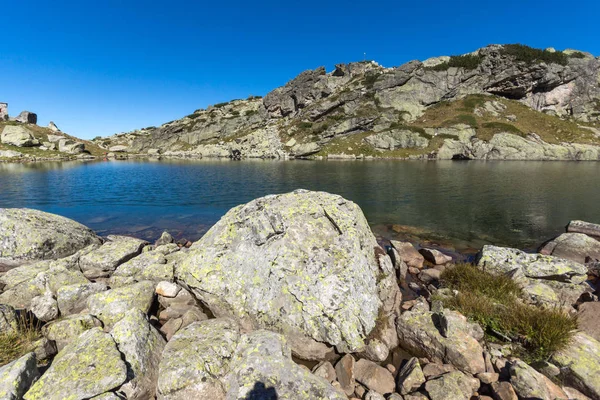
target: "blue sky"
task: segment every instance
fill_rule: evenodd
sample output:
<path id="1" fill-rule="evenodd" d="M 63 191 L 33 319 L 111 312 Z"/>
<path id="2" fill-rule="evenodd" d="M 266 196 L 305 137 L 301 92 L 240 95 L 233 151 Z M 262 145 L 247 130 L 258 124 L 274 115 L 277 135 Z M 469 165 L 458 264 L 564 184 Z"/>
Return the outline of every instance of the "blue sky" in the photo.
<path id="1" fill-rule="evenodd" d="M 481 0 L 447 1 L 312 1 L 156 1 L 152 0 L 50 1 L 9 0 L 3 3 L 0 18 L 3 42 L 0 48 L 0 101 L 8 102 L 11 116 L 25 109 L 38 113 L 40 126 L 52 120 L 64 131 L 85 138 L 159 125 L 215 103 L 255 95 L 262 95 L 288 81 L 303 70 L 324 65 L 329 72 L 338 63 L 363 60 L 363 53 L 385 66 L 399 65 L 407 61 L 441 55 L 462 54 L 492 43 L 523 43 L 536 47 L 577 48 L 600 56 L 600 44 L 597 18 L 600 8 L 596 0 L 582 0 L 578 2 L 511 0 L 501 2 Z"/>

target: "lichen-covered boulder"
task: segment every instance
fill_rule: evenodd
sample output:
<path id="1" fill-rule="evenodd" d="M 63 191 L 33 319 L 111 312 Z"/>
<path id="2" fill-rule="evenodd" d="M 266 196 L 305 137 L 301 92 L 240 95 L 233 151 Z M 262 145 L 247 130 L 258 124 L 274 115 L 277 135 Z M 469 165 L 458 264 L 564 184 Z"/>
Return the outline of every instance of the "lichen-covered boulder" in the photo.
<path id="1" fill-rule="evenodd" d="M 41 321 L 46 322 L 53 320 L 57 318 L 59 314 L 58 305 L 51 292 L 47 291 L 42 295 L 36 296 L 31 300 L 30 309 L 37 319 Z"/>
<path id="2" fill-rule="evenodd" d="M 127 368 L 115 343 L 111 336 L 97 327 L 82 334 L 78 339 L 67 346 L 56 356 L 48 369 L 24 396 L 24 400 L 66 400 L 87 399 L 105 393 L 122 385 L 127 380 Z"/>
<path id="3" fill-rule="evenodd" d="M 101 320 L 107 326 L 111 326 L 124 317 L 129 310 L 139 309 L 146 313 L 148 312 L 154 299 L 154 284 L 149 281 L 143 281 L 132 285 L 121 287 L 92 295 L 88 299 L 88 307 L 89 313 Z"/>
<path id="4" fill-rule="evenodd" d="M 587 269 L 585 266 L 573 261 L 551 256 L 539 254 L 529 254 L 517 249 L 485 245 L 481 251 L 478 258 L 478 266 L 487 271 L 497 273 L 506 273 L 511 272 L 517 269 L 521 269 L 526 277 L 534 279 L 541 279 L 578 284 L 584 282 L 587 276 Z"/>
<path id="5" fill-rule="evenodd" d="M 544 244 L 540 250 L 540 253 L 571 260 L 583 264 L 590 260 L 600 260 L 600 241 L 582 233 L 563 233 L 563 234 Z"/>
<path id="6" fill-rule="evenodd" d="M 528 399 L 538 398 L 545 399 L 568 398 L 563 391 L 543 375 L 521 360 L 514 360 L 509 367 L 510 381 L 519 398 Z"/>
<path id="7" fill-rule="evenodd" d="M 176 333 L 166 345 L 160 362 L 157 393 L 158 400 L 170 400 L 191 398 L 223 399 L 225 395 L 225 388 L 219 378 L 225 376 L 229 371 L 229 361 L 233 357 L 240 337 L 239 328 L 233 320 L 225 319 L 214 319 L 192 324 Z"/>
<path id="8" fill-rule="evenodd" d="M 87 307 L 87 298 L 94 294 L 103 292 L 108 290 L 108 286 L 102 283 L 96 282 L 95 283 L 89 282 L 86 283 L 64 286 L 58 289 L 56 293 L 58 306 L 61 314 L 64 316 L 78 313 Z"/>
<path id="9" fill-rule="evenodd" d="M 78 314 L 76 315 L 72 315 L 50 323 L 46 325 L 42 328 L 42 333 L 46 338 L 55 342 L 59 351 L 66 346 L 66 345 L 75 340 L 83 333 L 95 327 L 102 327 L 102 323 L 96 318 L 88 314 Z"/>
<path id="10" fill-rule="evenodd" d="M 275 398 L 305 400 L 345 400 L 348 398 L 342 392 L 337 390 L 326 380 L 310 373 L 307 369 L 303 369 L 292 360 L 290 348 L 282 335 L 267 330 L 258 330 L 242 336 L 233 358 L 230 363 L 231 369 L 224 380 L 227 390 L 226 399 Z"/>
<path id="11" fill-rule="evenodd" d="M 113 327 L 111 334 L 116 343 L 119 350 L 124 356 L 128 369 L 128 381 L 120 388 L 120 392 L 125 393 L 129 400 L 142 400 L 154 398 L 158 376 L 159 363 L 166 343 L 158 331 L 149 323 L 146 315 L 140 310 L 131 310 L 118 322 Z"/>
<path id="12" fill-rule="evenodd" d="M 21 399 L 25 393 L 39 376 L 35 354 L 29 353 L 20 358 L 0 367 L 0 399 L 11 400 Z"/>
<path id="13" fill-rule="evenodd" d="M 420 357 L 425 357 L 434 362 L 451 364 L 460 370 L 474 375 L 486 371 L 483 353 L 483 349 L 476 339 L 472 336 L 470 328 L 464 316 L 464 326 L 460 326 L 459 321 L 455 321 L 453 328 L 448 330 L 445 338 L 440 332 L 434 321 L 437 315 L 428 311 L 411 310 L 404 313 L 397 319 L 397 330 L 401 346 L 415 356 Z"/>
<path id="14" fill-rule="evenodd" d="M 398 292 L 393 267 L 389 270 L 380 267 L 375 252 L 384 253 L 377 243 L 360 208 L 355 204 L 339 196 L 326 193 L 299 190 L 288 194 L 266 196 L 230 210 L 203 238 L 192 246 L 188 255 L 176 265 L 176 277 L 189 287 L 196 296 L 205 303 L 216 316 L 233 316 L 246 329 L 268 328 L 282 333 L 293 343 L 307 343 L 294 338 L 298 337 L 327 345 L 334 345 L 341 351 L 350 352 L 362 349 L 365 344 L 365 339 L 374 328 L 385 297 Z M 294 353 L 303 358 L 303 346 L 292 345 Z"/>
<path id="15" fill-rule="evenodd" d="M 590 287 L 584 282 L 587 278 L 587 270 L 586 266 L 571 260 L 542 254 L 529 254 L 517 249 L 485 245 L 478 257 L 478 266 L 488 272 L 510 275 L 522 287 L 533 303 L 554 307 L 559 306 L 571 307 L 585 291 L 590 291 Z"/>
<path id="16" fill-rule="evenodd" d="M 80 268 L 87 278 L 92 279 L 103 277 L 109 277 L 118 266 L 130 260 L 140 254 L 143 247 L 148 243 L 142 240 L 125 236 L 113 236 L 108 236 L 108 241 L 97 249 L 82 256 L 79 261 Z"/>
<path id="17" fill-rule="evenodd" d="M 79 270 L 71 270 L 61 266 L 57 266 L 42 271 L 36 274 L 34 278 L 19 283 L 15 285 L 6 285 L 2 294 L 0 294 L 0 303 L 8 304 L 18 309 L 29 309 L 31 306 L 31 301 L 36 297 L 42 295 L 48 291 L 52 294 L 55 294 L 59 288 L 68 285 L 90 283 Z M 35 270 L 30 270 L 30 272 L 35 272 Z M 27 267 L 18 267 L 22 269 Z"/>
<path id="18" fill-rule="evenodd" d="M 95 243 L 100 243 L 100 239 L 88 228 L 70 219 L 36 210 L 28 209 L 0 208 L 0 264 L 13 266 L 36 260 L 55 259 L 67 257 L 88 246 Z"/>
<path id="19" fill-rule="evenodd" d="M 600 398 L 600 363 L 600 342 L 588 335 L 580 332 L 574 335 L 570 345 L 552 356 L 552 362 L 556 365 L 561 368 L 561 376 L 565 383 L 580 391 L 584 394 L 592 398 Z"/>

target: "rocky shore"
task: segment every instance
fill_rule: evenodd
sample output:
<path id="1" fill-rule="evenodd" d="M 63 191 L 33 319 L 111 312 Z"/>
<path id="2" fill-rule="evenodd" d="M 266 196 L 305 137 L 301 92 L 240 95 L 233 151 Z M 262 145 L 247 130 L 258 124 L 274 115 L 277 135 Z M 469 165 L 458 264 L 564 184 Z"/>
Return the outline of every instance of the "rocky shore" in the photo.
<path id="1" fill-rule="evenodd" d="M 566 232 L 542 245 L 537 253 L 486 245 L 473 264 L 460 263 L 441 249 L 417 248 L 408 242 L 377 242 L 359 206 L 334 194 L 301 190 L 285 194 L 267 196 L 233 208 L 196 243 L 176 243 L 166 231 L 155 244 L 125 236 L 100 237 L 76 221 L 30 209 L 0 209 L 0 268 L 0 325 L 0 399 L 363 399 L 367 400 L 544 399 L 600 399 L 600 303 L 597 298 L 600 275 L 600 225 L 572 220 Z"/>

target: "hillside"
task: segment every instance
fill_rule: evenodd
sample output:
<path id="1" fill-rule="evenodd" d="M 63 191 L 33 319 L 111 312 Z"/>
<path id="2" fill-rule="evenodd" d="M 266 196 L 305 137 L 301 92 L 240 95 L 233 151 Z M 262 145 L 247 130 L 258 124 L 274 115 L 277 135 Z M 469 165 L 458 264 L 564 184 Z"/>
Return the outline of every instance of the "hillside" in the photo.
<path id="1" fill-rule="evenodd" d="M 398 67 L 385 68 L 372 61 L 337 65 L 333 72 L 327 73 L 324 67 L 307 71 L 261 98 L 257 97 L 217 104 L 161 126 L 94 140 L 95 144 L 107 151 L 116 150 L 129 153 L 189 157 L 247 157 L 270 158 L 307 157 L 349 158 L 364 157 L 514 159 L 600 159 L 600 64 L 600 58 L 578 51 L 539 50 L 520 45 L 492 45 L 462 56 L 441 57 L 407 63 Z"/>

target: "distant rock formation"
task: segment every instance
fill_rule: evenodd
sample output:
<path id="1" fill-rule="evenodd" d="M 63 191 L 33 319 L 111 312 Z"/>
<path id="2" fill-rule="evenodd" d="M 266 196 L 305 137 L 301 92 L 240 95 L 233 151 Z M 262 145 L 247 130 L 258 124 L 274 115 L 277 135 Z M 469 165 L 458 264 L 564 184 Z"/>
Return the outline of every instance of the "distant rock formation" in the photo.
<path id="1" fill-rule="evenodd" d="M 22 123 L 37 124 L 37 114 L 27 111 L 22 111 L 17 117 L 13 118 L 10 120 Z"/>
<path id="2" fill-rule="evenodd" d="M 61 131 L 56 125 L 53 121 L 50 121 L 48 125 L 48 129 L 49 129 L 55 132 L 61 132 Z"/>

